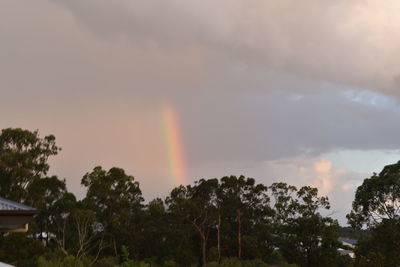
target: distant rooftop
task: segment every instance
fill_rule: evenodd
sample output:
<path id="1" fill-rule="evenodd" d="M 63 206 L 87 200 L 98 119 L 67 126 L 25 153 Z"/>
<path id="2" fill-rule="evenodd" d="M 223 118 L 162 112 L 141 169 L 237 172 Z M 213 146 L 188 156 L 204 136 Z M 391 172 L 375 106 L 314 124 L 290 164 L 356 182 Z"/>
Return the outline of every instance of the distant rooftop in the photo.
<path id="1" fill-rule="evenodd" d="M 33 208 L 10 200 L 5 199 L 1 197 L 0 198 L 0 211 L 33 211 L 37 210 Z"/>
<path id="2" fill-rule="evenodd" d="M 355 239 L 347 238 L 343 237 L 339 237 L 338 240 L 342 242 L 349 243 L 347 244 L 355 245 L 357 244 L 357 240 Z"/>

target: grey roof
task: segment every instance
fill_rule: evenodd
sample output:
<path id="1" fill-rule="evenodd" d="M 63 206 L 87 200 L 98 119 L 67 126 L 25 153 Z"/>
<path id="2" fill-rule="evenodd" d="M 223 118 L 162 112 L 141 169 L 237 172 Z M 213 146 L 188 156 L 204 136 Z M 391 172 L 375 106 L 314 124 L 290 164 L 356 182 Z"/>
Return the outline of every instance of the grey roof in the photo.
<path id="1" fill-rule="evenodd" d="M 0 197 L 0 211 L 34 211 L 37 210 L 33 208 L 10 200 L 5 199 Z"/>

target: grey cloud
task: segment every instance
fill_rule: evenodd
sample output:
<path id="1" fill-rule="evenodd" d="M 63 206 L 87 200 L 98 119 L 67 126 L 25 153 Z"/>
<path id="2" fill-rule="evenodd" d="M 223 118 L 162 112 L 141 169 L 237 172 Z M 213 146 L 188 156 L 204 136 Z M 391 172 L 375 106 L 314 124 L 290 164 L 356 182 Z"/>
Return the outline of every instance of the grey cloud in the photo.
<path id="1" fill-rule="evenodd" d="M 399 75 L 398 52 L 400 37 L 396 29 L 400 22 L 392 10 L 397 10 L 397 1 L 388 0 L 384 6 L 376 0 L 358 1 L 284 1 L 220 0 L 185 1 L 181 0 L 113 1 L 99 0 L 77 1 L 38 0 L 34 1 L 1 1 L 0 6 L 0 114 L 0 127 L 20 127 L 39 130 L 44 134 L 53 133 L 64 149 L 53 163 L 55 173 L 66 178 L 77 192 L 81 176 L 95 165 L 120 166 L 138 177 L 146 191 L 151 191 L 154 197 L 170 186 L 161 117 L 163 102 L 169 102 L 178 110 L 190 179 L 199 175 L 221 175 L 250 170 L 260 162 L 297 157 L 315 157 L 322 153 L 343 149 L 399 149 L 398 124 L 400 114 L 394 82 Z M 274 173 L 263 170 L 254 174 L 258 177 L 268 177 Z M 154 188 L 154 184 L 161 184 L 161 188 Z"/>
<path id="2" fill-rule="evenodd" d="M 176 47 L 181 48 L 194 45 L 205 51 L 204 55 L 213 65 L 215 57 L 219 67 L 228 67 L 231 62 L 226 58 L 237 59 L 251 65 L 267 67 L 286 72 L 291 72 L 314 79 L 346 84 L 389 92 L 396 93 L 393 87 L 400 71 L 397 66 L 398 56 L 396 49 L 400 41 L 400 37 L 393 22 L 398 20 L 390 10 L 396 7 L 396 1 L 391 1 L 386 5 L 377 5 L 378 1 L 316 1 L 312 0 L 299 2 L 291 0 L 283 1 L 263 1 L 259 2 L 239 0 L 235 1 L 186 1 L 176 0 L 167 2 L 155 0 L 143 1 L 56 1 L 61 5 L 67 7 L 83 26 L 102 39 L 122 38 L 144 45 L 155 44 L 161 47 Z M 377 11 L 385 12 L 386 16 L 382 16 Z M 390 38 L 386 37 L 390 33 Z"/>
<path id="3" fill-rule="evenodd" d="M 209 161 L 217 160 L 254 161 L 265 159 L 269 160 L 297 155 L 307 155 L 314 156 L 337 149 L 395 149 L 399 147 L 397 122 L 400 118 L 400 111 L 389 110 L 384 107 L 374 106 L 354 102 L 342 95 L 346 89 L 337 89 L 316 93 L 308 93 L 296 98 L 292 94 L 283 92 L 265 93 L 245 93 L 233 96 L 228 94 L 215 98 L 211 97 L 196 98 L 188 103 L 183 116 L 183 122 L 189 154 L 196 160 Z"/>

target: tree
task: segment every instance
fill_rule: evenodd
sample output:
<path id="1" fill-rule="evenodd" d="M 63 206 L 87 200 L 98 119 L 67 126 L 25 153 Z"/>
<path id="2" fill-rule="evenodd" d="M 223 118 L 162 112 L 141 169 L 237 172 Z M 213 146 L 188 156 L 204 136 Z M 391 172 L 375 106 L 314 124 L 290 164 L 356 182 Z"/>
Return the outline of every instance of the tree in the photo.
<path id="1" fill-rule="evenodd" d="M 172 246 L 170 252 L 174 261 L 183 266 L 192 266 L 197 260 L 194 252 L 196 247 L 197 246 L 193 246 L 193 240 L 198 234 L 194 228 L 193 224 L 191 222 L 193 211 L 190 215 L 188 212 L 192 206 L 190 202 L 190 186 L 185 186 L 181 185 L 174 188 L 166 199 L 165 202 L 167 206 L 167 210 L 169 217 L 169 224 L 172 234 L 169 236 L 168 243 Z"/>
<path id="2" fill-rule="evenodd" d="M 60 149 L 55 145 L 55 137 L 50 135 L 40 138 L 38 131 L 33 131 L 23 130 L 19 128 L 8 128 L 2 130 L 0 136 L 0 195 L 9 199 L 20 202 L 25 202 L 29 194 L 35 194 L 34 190 L 31 189 L 31 185 L 37 180 L 45 177 L 49 169 L 48 160 L 49 157 L 57 154 Z"/>
<path id="3" fill-rule="evenodd" d="M 400 244 L 400 220 L 392 220 L 384 219 L 381 223 L 375 225 L 369 229 L 369 234 L 364 235 L 359 239 L 355 250 L 356 258 L 356 266 L 374 267 L 377 266 L 398 266 L 400 261 L 400 256 L 399 252 Z"/>
<path id="4" fill-rule="evenodd" d="M 221 203 L 221 210 L 223 214 L 223 222 L 221 227 L 225 232 L 225 236 L 229 236 L 233 231 L 236 238 L 236 255 L 232 254 L 228 256 L 235 256 L 241 259 L 243 252 L 243 236 L 246 235 L 246 240 L 258 240 L 259 233 L 255 233 L 253 230 L 256 225 L 268 224 L 268 220 L 270 216 L 269 197 L 267 193 L 267 187 L 261 184 L 256 184 L 254 178 L 246 178 L 243 176 L 227 176 L 222 178 L 219 195 Z M 228 242 L 229 237 L 224 239 Z M 260 246 L 264 247 L 265 243 Z M 250 244 L 253 242 L 248 242 L 246 243 Z"/>
<path id="5" fill-rule="evenodd" d="M 166 210 L 165 204 L 163 200 L 158 198 L 149 202 L 144 211 L 143 216 L 141 220 L 141 227 L 143 230 L 140 237 L 140 255 L 144 258 L 152 258 L 159 264 L 161 264 L 171 256 L 171 249 L 174 245 L 170 242 L 174 232 L 171 228 L 170 221 L 170 217 Z"/>
<path id="6" fill-rule="evenodd" d="M 200 179 L 193 187 L 189 187 L 190 192 L 191 208 L 190 208 L 192 217 L 190 219 L 191 223 L 196 229 L 199 235 L 201 241 L 202 261 L 203 265 L 207 265 L 207 244 L 211 228 L 217 225 L 217 195 L 219 184 L 218 179 Z"/>
<path id="7" fill-rule="evenodd" d="M 132 250 L 136 244 L 134 244 L 135 237 L 134 233 L 140 230 L 135 228 L 142 208 L 143 197 L 137 181 L 135 181 L 133 176 L 127 175 L 123 169 L 114 167 L 106 171 L 99 166 L 94 168 L 92 172 L 85 174 L 82 179 L 81 184 L 87 187 L 87 193 L 84 201 L 88 208 L 93 210 L 100 227 L 98 231 L 103 232 L 109 239 L 110 245 L 113 249 L 115 255 L 118 255 L 118 249 L 124 245 L 128 246 Z"/>
<path id="8" fill-rule="evenodd" d="M 370 233 L 362 237 L 359 241 L 356 247 L 356 261 L 361 266 L 397 266 L 400 259 L 398 252 L 400 248 L 400 161 L 395 164 L 385 166 L 379 174 L 374 173 L 371 177 L 364 180 L 362 184 L 357 189 L 354 200 L 352 205 L 353 209 L 347 216 L 350 224 L 356 229 L 360 229 L 366 225 Z"/>
<path id="9" fill-rule="evenodd" d="M 352 206 L 352 211 L 347 216 L 350 224 L 356 228 L 360 228 L 364 225 L 369 226 L 373 226 L 380 223 L 383 219 L 396 220 L 400 220 L 400 161 L 395 164 L 385 166 L 379 174 L 374 173 L 371 177 L 364 180 L 362 185 L 358 187 L 355 196 Z"/>
<path id="10" fill-rule="evenodd" d="M 61 198 L 57 200 L 51 208 L 50 211 L 53 216 L 51 228 L 52 233 L 54 233 L 56 242 L 61 251 L 65 254 L 68 254 L 68 251 L 72 251 L 78 241 L 74 240 L 75 232 L 72 226 L 72 218 L 71 214 L 77 207 L 78 203 L 74 194 L 66 192 Z"/>
<path id="11" fill-rule="evenodd" d="M 30 186 L 31 193 L 26 197 L 26 203 L 33 206 L 37 208 L 41 212 L 35 217 L 35 221 L 38 227 L 39 235 L 39 239 L 43 241 L 48 245 L 49 241 L 49 237 L 53 230 L 55 230 L 56 219 L 60 216 L 60 210 L 55 207 L 55 205 L 58 201 L 62 199 L 67 192 L 65 180 L 60 180 L 55 176 L 35 180 Z"/>
<path id="12" fill-rule="evenodd" d="M 299 188 L 282 183 L 275 183 L 270 186 L 273 195 L 276 243 L 288 261 L 299 264 L 302 266 L 337 266 L 337 262 L 341 260 L 337 250 L 339 246 L 337 232 L 338 227 L 338 222 L 328 217 L 323 217 L 319 212 L 320 209 L 330 209 L 328 198 L 318 196 L 318 189 L 307 186 Z"/>
<path id="13" fill-rule="evenodd" d="M 27 237 L 26 233 L 10 233 L 6 236 L 0 235 L 0 258 L 2 262 L 6 262 L 12 264 L 16 266 L 35 266 L 34 263 L 37 257 L 44 254 L 46 251 L 46 249 L 41 242 L 35 239 Z"/>

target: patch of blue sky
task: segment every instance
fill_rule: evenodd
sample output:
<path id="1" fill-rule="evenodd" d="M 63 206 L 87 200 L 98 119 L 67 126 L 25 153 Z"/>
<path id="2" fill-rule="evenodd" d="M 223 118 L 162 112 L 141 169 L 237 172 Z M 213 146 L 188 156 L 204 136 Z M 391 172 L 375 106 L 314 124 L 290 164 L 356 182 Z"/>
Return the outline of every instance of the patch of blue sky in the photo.
<path id="1" fill-rule="evenodd" d="M 335 168 L 343 168 L 352 171 L 372 175 L 373 172 L 379 173 L 383 168 L 384 166 L 398 162 L 400 159 L 400 150 L 337 150 L 337 151 L 326 153 L 320 156 L 326 159 L 330 160 Z"/>
<path id="2" fill-rule="evenodd" d="M 342 95 L 348 100 L 354 103 L 364 105 L 381 109 L 386 109 L 395 111 L 400 112 L 400 106 L 397 101 L 389 96 L 375 92 L 370 91 L 366 90 L 352 89 L 342 91 Z"/>

